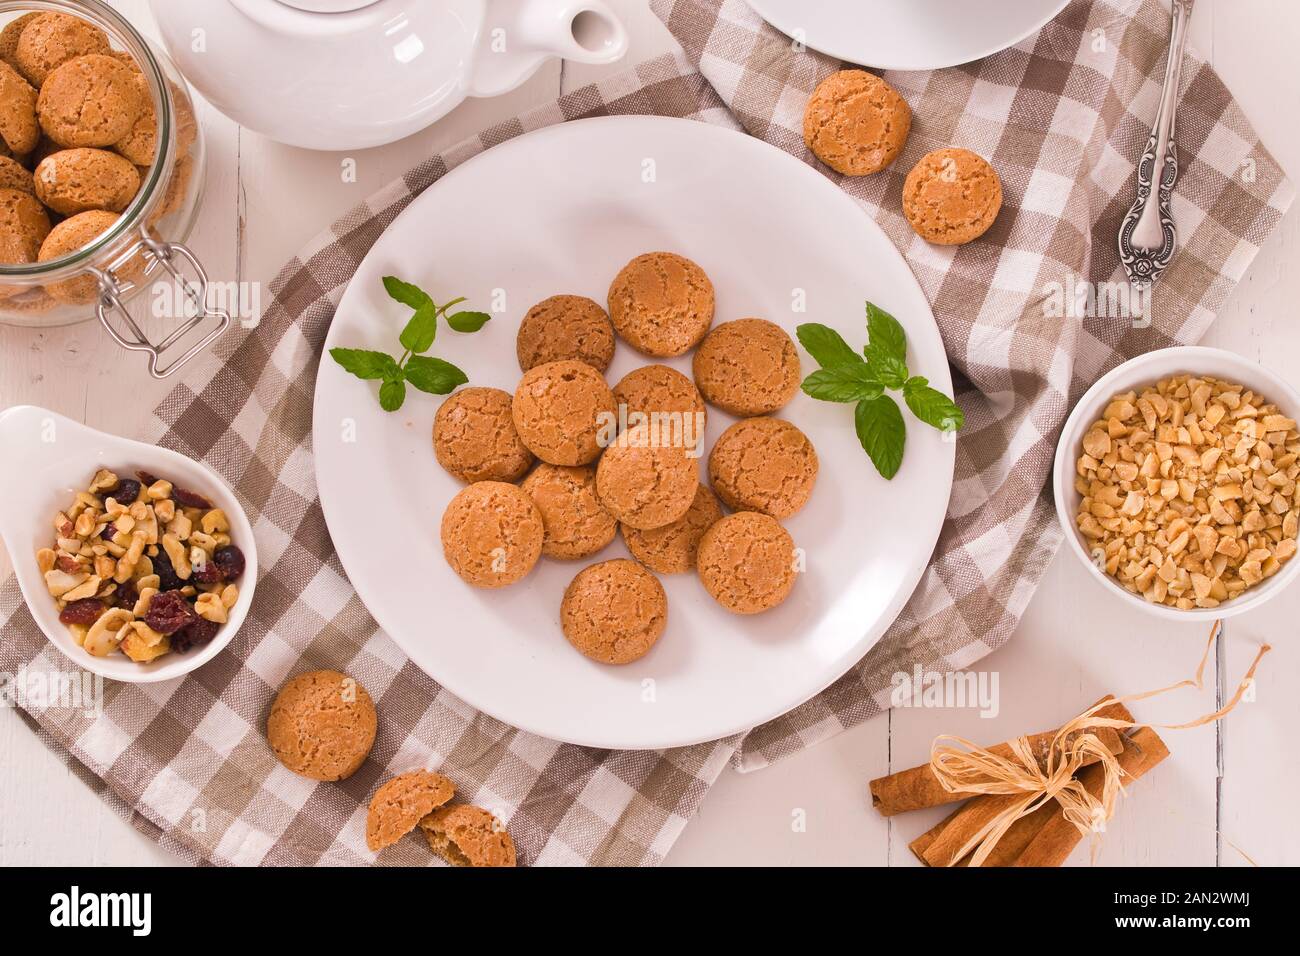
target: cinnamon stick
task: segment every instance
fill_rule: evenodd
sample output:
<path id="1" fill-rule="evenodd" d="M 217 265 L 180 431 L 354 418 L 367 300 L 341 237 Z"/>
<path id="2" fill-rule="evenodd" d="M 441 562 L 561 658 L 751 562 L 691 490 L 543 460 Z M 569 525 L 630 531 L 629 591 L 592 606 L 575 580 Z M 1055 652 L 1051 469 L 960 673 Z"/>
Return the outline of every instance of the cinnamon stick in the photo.
<path id="1" fill-rule="evenodd" d="M 1013 862 L 1059 808 L 1053 800 L 1029 814 L 1016 820 L 994 847 L 981 865 L 985 867 L 1006 867 Z M 926 856 L 926 852 L 945 829 L 953 824 L 954 820 L 965 806 L 995 799 L 996 795 L 978 795 L 910 843 L 909 847 L 920 862 L 927 866 L 933 865 Z M 955 865 L 959 867 L 969 866 L 972 854 L 967 854 Z"/>
<path id="2" fill-rule="evenodd" d="M 903 812 L 948 804 L 965 799 L 969 795 L 959 792 L 950 792 L 943 787 L 928 763 L 883 777 L 870 780 L 869 785 L 873 807 L 886 817 Z M 1038 733 L 1028 737 L 1031 752 L 1045 760 L 1057 730 Z M 1095 728 L 1091 731 L 1112 754 L 1120 754 L 1122 747 L 1120 736 L 1113 728 Z M 991 753 L 1006 758 L 1014 757 L 1010 741 L 987 748 Z"/>
<path id="3" fill-rule="evenodd" d="M 1059 808 L 1010 865 L 1018 867 L 1060 867 L 1084 836 Z M 1153 729 L 1144 726 L 1136 729 L 1130 737 L 1125 738 L 1125 750 L 1117 756 L 1117 761 L 1129 780 L 1141 777 L 1170 755 L 1168 749 Z M 1092 766 L 1081 771 L 1078 778 L 1091 795 L 1100 798 L 1105 779 L 1104 767 Z"/>
<path id="4" fill-rule="evenodd" d="M 968 801 L 933 828 L 909 845 L 913 851 L 927 866 L 959 866 L 959 854 L 974 836 L 1013 805 L 1024 800 L 1024 794 L 988 794 L 978 796 Z M 1059 808 L 1054 799 L 1014 822 L 982 864 L 987 867 L 1009 865 L 1054 815 Z M 1096 716 L 1133 722 L 1134 718 L 1125 706 L 1118 701 L 1098 711 Z M 1109 728 L 1098 728 L 1097 737 L 1110 749 Z M 1117 734 L 1115 743 L 1121 743 Z"/>

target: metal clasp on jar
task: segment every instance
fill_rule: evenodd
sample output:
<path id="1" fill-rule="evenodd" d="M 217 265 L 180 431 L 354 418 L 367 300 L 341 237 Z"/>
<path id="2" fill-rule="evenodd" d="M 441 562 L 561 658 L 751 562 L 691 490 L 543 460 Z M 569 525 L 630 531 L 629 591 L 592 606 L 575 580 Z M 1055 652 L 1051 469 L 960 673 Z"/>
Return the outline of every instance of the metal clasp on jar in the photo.
<path id="1" fill-rule="evenodd" d="M 207 306 L 208 276 L 194 253 L 182 243 L 160 241 L 143 235 L 129 247 L 106 269 L 89 268 L 99 283 L 100 291 L 97 314 L 105 329 L 118 344 L 128 350 L 149 354 L 149 373 L 155 378 L 162 379 L 172 374 L 219 337 L 230 324 L 230 314 L 222 309 L 212 309 Z M 156 344 L 151 341 L 125 307 L 121 298 L 135 288 L 135 282 L 117 277 L 117 271 L 139 253 L 146 261 L 144 276 L 150 276 L 159 265 L 175 281 L 195 310 L 193 315 Z M 162 364 L 166 353 L 209 318 L 216 319 L 216 326 L 178 357 L 166 364 Z M 176 264 L 177 256 L 187 261 L 192 268 L 197 285 L 186 279 Z M 114 314 L 131 335 L 123 334 L 109 318 Z"/>

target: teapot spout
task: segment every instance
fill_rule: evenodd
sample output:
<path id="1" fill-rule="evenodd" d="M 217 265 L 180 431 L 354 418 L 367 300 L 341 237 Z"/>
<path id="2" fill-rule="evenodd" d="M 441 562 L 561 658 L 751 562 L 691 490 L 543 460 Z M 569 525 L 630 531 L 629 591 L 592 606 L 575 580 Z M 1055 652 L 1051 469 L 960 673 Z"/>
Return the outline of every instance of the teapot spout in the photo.
<path id="1" fill-rule="evenodd" d="M 546 58 L 559 57 L 588 64 L 607 64 L 621 59 L 627 51 L 628 39 L 625 27 L 602 0 L 489 0 L 482 31 L 479 39 L 470 91 L 475 97 L 496 95 L 520 85 Z"/>

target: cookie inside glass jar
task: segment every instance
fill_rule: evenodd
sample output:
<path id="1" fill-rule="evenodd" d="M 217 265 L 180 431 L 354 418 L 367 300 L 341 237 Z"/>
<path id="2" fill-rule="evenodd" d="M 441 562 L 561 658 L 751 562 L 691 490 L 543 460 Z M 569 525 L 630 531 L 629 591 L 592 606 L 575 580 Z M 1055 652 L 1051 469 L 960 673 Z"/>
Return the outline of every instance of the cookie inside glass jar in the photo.
<path id="1" fill-rule="evenodd" d="M 92 12 L 41 10 L 13 16 L 0 31 L 0 267 L 48 264 L 57 270 L 65 257 L 103 238 L 106 232 L 137 222 L 153 230 L 162 220 L 192 205 L 197 124 L 187 95 L 160 61 L 162 85 L 152 64 L 143 68 L 131 51 L 140 40 L 125 23 L 116 25 Z M 45 282 L 0 283 L 0 312 L 24 325 L 23 313 L 37 315 L 66 306 L 82 307 L 98 300 L 98 284 L 92 275 L 70 276 L 67 270 Z M 112 262 L 130 248 L 115 239 L 100 261 L 86 262 L 102 270 L 110 266 L 119 279 L 139 283 L 147 265 L 141 254 L 124 263 Z M 157 96 L 168 102 L 175 150 L 161 150 Z M 153 167 L 161 151 L 171 157 L 162 177 Z"/>

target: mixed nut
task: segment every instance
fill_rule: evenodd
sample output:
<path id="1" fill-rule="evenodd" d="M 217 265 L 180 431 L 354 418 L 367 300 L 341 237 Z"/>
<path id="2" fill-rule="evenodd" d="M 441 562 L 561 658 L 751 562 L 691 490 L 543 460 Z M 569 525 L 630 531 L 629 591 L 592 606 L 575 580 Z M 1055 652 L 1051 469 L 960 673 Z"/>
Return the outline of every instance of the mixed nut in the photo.
<path id="1" fill-rule="evenodd" d="M 47 587 L 76 643 L 93 656 L 104 657 L 118 650 L 137 663 L 146 663 L 172 651 L 183 652 L 211 641 L 240 597 L 237 582 L 246 567 L 243 552 L 230 540 L 230 524 L 224 512 L 202 496 L 143 471 L 135 478 L 122 478 L 107 469 L 98 470 L 86 490 L 77 494 L 70 508 L 55 515 L 56 547 L 39 549 L 36 558 Z"/>
<path id="2" fill-rule="evenodd" d="M 1249 388 L 1210 377 L 1182 374 L 1143 389 L 1116 395 L 1082 440 L 1083 452 L 1077 460 L 1075 486 L 1082 498 L 1075 519 L 1099 566 L 1127 589 L 1154 603 L 1181 609 L 1217 607 L 1278 572 L 1297 552 L 1297 525 L 1300 518 L 1300 438 L 1295 421 Z"/>

